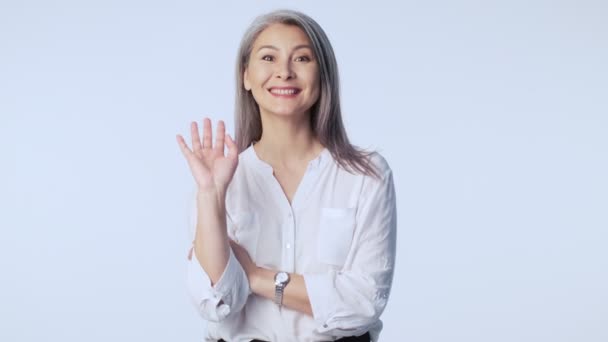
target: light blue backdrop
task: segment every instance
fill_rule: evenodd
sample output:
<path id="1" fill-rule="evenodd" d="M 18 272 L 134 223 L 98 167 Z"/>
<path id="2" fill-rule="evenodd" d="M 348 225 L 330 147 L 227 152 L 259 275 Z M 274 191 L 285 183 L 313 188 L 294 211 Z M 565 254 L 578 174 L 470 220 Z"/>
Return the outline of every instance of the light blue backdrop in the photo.
<path id="1" fill-rule="evenodd" d="M 254 16 L 279 7 L 299 8 L 318 20 L 332 40 L 340 65 L 345 122 L 353 143 L 380 150 L 394 170 L 399 210 L 398 257 L 393 290 L 383 320 L 382 341 L 494 341 L 608 342 L 608 4 L 604 1 L 384 1 L 364 2 L 226 1 L 221 4 L 199 1 L 0 1 L 0 341 L 201 341 L 201 321 L 190 304 L 184 283 L 187 242 L 187 197 L 194 184 L 175 141 L 175 133 L 188 134 L 188 123 L 206 116 L 227 121 L 230 132 L 233 126 L 234 61 L 239 39 Z"/>

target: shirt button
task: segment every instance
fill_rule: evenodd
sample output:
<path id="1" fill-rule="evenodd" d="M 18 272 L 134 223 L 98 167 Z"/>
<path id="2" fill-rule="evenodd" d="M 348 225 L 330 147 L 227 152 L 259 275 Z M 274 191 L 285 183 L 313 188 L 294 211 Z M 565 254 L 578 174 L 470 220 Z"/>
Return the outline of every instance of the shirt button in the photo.
<path id="1" fill-rule="evenodd" d="M 290 217 L 292 217 L 292 213 L 290 211 L 288 214 L 288 217 L 292 218 Z"/>
<path id="2" fill-rule="evenodd" d="M 291 244 L 289 243 L 287 243 L 286 246 L 286 248 L 289 248 L 287 249 L 291 248 Z"/>

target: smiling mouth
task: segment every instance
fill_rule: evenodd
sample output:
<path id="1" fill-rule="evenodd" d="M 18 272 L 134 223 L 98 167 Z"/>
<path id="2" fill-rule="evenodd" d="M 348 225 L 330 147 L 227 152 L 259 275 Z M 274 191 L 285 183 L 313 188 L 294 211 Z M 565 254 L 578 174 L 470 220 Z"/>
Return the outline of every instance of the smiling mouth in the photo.
<path id="1" fill-rule="evenodd" d="M 274 95 L 279 95 L 286 96 L 295 95 L 302 91 L 301 90 L 297 88 L 273 88 L 269 89 L 269 92 Z"/>

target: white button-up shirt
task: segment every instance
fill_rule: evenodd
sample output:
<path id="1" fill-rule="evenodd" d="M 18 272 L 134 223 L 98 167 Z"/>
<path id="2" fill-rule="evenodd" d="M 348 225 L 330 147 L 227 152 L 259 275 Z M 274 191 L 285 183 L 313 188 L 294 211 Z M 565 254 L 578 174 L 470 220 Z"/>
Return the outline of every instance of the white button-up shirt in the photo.
<path id="1" fill-rule="evenodd" d="M 392 172 L 384 158 L 376 152 L 372 156 L 373 163 L 378 166 L 381 178 L 350 173 L 339 167 L 326 148 L 310 163 L 290 204 L 280 185 L 274 176 L 272 167 L 257 157 L 252 144 L 239 155 L 239 164 L 227 190 L 226 203 L 228 236 L 246 249 L 257 266 L 303 275 L 312 310 L 313 316 L 283 306 L 280 310 L 273 300 L 252 294 L 246 274 L 231 249 L 228 263 L 218 282 L 213 285 L 194 254 L 188 264 L 188 288 L 195 307 L 207 324 L 205 341 L 216 341 L 221 338 L 230 342 L 240 342 L 258 339 L 269 341 L 331 341 L 346 336 L 357 336 L 369 331 L 373 342 L 377 341 L 383 324 L 379 318 L 387 303 L 392 283 L 396 251 L 396 202 Z M 190 228 L 191 240 L 196 226 L 196 204 L 193 200 Z"/>

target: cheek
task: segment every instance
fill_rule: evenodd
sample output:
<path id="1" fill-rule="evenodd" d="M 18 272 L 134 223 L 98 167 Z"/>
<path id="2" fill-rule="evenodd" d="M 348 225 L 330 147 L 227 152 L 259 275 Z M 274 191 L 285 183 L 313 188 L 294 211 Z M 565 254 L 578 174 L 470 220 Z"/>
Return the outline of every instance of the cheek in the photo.
<path id="1" fill-rule="evenodd" d="M 251 84 L 252 89 L 251 90 L 254 97 L 258 97 L 262 95 L 266 90 L 265 86 L 266 84 L 266 79 L 260 74 L 256 72 L 257 73 L 251 73 L 249 77 Z"/>
<path id="2" fill-rule="evenodd" d="M 270 71 L 263 67 L 257 67 L 253 70 L 249 70 L 249 77 L 253 84 L 254 83 L 258 84 L 265 82 L 269 77 L 272 73 Z"/>

